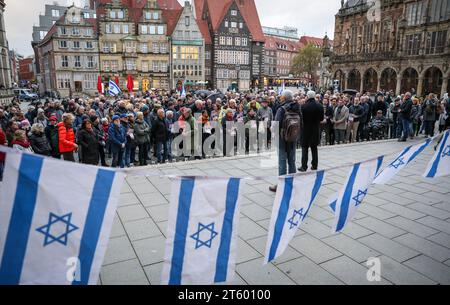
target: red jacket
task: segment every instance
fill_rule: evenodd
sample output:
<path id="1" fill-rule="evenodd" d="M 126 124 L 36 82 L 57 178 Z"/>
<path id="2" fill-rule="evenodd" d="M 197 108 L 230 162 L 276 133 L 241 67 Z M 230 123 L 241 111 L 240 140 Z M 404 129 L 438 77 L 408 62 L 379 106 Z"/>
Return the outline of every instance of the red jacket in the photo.
<path id="1" fill-rule="evenodd" d="M 6 147 L 6 138 L 5 134 L 1 128 L 0 129 L 0 145 L 5 145 Z M 0 153 L 0 162 L 4 161 L 5 159 L 5 154 L 1 152 Z"/>
<path id="2" fill-rule="evenodd" d="M 71 152 L 76 150 L 75 143 L 75 135 L 73 129 L 74 128 L 66 128 L 64 123 L 60 122 L 59 124 L 58 122 L 58 133 L 59 151 L 60 153 Z"/>

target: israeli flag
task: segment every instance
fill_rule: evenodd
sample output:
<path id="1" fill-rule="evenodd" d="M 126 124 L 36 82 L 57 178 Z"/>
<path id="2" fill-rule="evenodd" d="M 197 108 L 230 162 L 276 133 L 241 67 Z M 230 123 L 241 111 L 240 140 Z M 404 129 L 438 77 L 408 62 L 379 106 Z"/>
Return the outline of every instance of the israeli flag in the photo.
<path id="1" fill-rule="evenodd" d="M 97 284 L 100 269 L 106 249 L 120 192 L 125 175 L 113 171 L 41 157 L 36 155 L 7 152 L 5 170 L 0 195 L 0 285 L 35 284 L 76 285 Z"/>
<path id="2" fill-rule="evenodd" d="M 322 185 L 325 175 L 325 171 L 321 171 L 306 175 L 280 177 L 278 187 L 274 203 L 269 229 L 265 261 L 266 264 L 272 261 L 283 254 L 299 227 L 306 217 Z"/>
<path id="3" fill-rule="evenodd" d="M 239 219 L 241 180 L 233 178 L 198 178 L 176 178 L 172 180 L 172 190 L 167 233 L 166 247 L 162 277 L 162 282 L 171 285 L 205 285 L 230 281 L 234 278 L 236 254 L 238 223 Z"/>
<path id="4" fill-rule="evenodd" d="M 434 156 L 427 166 L 427 170 L 423 176 L 429 178 L 441 177 L 450 175 L 450 141 L 449 137 L 450 133 L 450 130 L 447 130 L 444 134 L 442 139 Z"/>
<path id="5" fill-rule="evenodd" d="M 182 85 L 181 97 L 186 97 L 185 82 L 185 80 Z"/>
<path id="6" fill-rule="evenodd" d="M 118 86 L 113 80 L 110 80 L 109 83 L 109 94 L 112 96 L 117 96 L 121 93 L 122 93 L 121 89 Z"/>
<path id="7" fill-rule="evenodd" d="M 335 215 L 333 227 L 333 232 L 339 232 L 343 230 L 346 224 L 352 220 L 357 210 L 367 195 L 369 188 L 380 169 L 383 162 L 384 156 L 382 156 L 374 160 L 355 164 L 350 172 L 345 184 L 343 188 L 330 205 Z"/>
<path id="8" fill-rule="evenodd" d="M 284 80 L 280 89 L 279 87 L 279 92 L 278 92 L 280 96 L 285 90 L 285 84 Z"/>
<path id="9" fill-rule="evenodd" d="M 428 139 L 423 143 L 417 145 L 408 147 L 391 163 L 376 177 L 373 183 L 375 184 L 379 184 L 383 185 L 387 183 L 402 169 L 406 166 L 418 156 L 432 141 L 432 139 Z"/>

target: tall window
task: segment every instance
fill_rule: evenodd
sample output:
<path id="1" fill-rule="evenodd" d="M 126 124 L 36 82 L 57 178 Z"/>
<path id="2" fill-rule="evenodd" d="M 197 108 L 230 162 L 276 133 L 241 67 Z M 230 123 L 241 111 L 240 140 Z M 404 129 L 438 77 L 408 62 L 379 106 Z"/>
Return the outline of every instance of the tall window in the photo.
<path id="1" fill-rule="evenodd" d="M 385 21 L 382 23 L 381 36 L 380 50 L 381 52 L 385 52 L 389 51 L 389 41 L 391 30 L 391 21 Z"/>
<path id="2" fill-rule="evenodd" d="M 428 54 L 439 54 L 444 52 L 446 39 L 447 35 L 447 31 L 446 30 L 444 31 L 430 32 L 426 34 L 426 46 L 425 53 Z"/>
<path id="3" fill-rule="evenodd" d="M 191 17 L 187 16 L 185 18 L 185 26 L 188 26 L 186 27 L 190 26 L 190 18 Z"/>
<path id="4" fill-rule="evenodd" d="M 92 56 L 87 56 L 87 68 L 91 69 L 94 68 L 94 57 Z"/>
<path id="5" fill-rule="evenodd" d="M 62 55 L 61 58 L 61 67 L 66 68 L 68 67 L 68 56 L 66 55 Z"/>
<path id="6" fill-rule="evenodd" d="M 420 47 L 420 43 L 422 35 L 420 34 L 414 34 L 410 35 L 407 35 L 406 38 L 406 54 L 409 55 L 419 55 Z"/>
<path id="7" fill-rule="evenodd" d="M 153 42 L 153 53 L 159 53 L 160 49 L 159 51 L 159 45 L 160 47 L 159 43 L 155 42 Z"/>
<path id="8" fill-rule="evenodd" d="M 73 48 L 76 49 L 80 49 L 80 42 L 78 41 L 73 41 Z"/>
<path id="9" fill-rule="evenodd" d="M 77 36 L 81 35 L 80 34 L 80 29 L 76 27 L 73 27 L 72 30 L 72 35 Z"/>
<path id="10" fill-rule="evenodd" d="M 374 24 L 372 23 L 368 23 L 370 24 L 365 24 L 363 30 L 363 53 L 370 53 L 373 40 L 373 32 Z"/>
<path id="11" fill-rule="evenodd" d="M 227 42 L 226 44 L 229 46 L 233 45 L 233 37 L 228 37 L 226 38 Z"/>
<path id="12" fill-rule="evenodd" d="M 59 41 L 59 47 L 62 48 L 67 48 L 67 41 L 63 40 L 61 41 Z"/>
<path id="13" fill-rule="evenodd" d="M 124 24 L 123 27 L 123 32 L 124 34 L 128 34 L 129 32 L 129 25 L 128 24 Z"/>
<path id="14" fill-rule="evenodd" d="M 356 54 L 357 52 L 357 44 L 358 28 L 357 26 L 353 26 L 351 29 L 351 33 L 349 39 L 350 37 L 350 54 Z"/>
<path id="15" fill-rule="evenodd" d="M 431 2 L 429 14 L 429 21 L 432 22 L 436 22 L 445 21 L 450 19 L 450 4 L 448 0 L 431 0 Z"/>
<path id="16" fill-rule="evenodd" d="M 92 41 L 87 41 L 86 44 L 86 49 L 93 49 L 93 45 Z"/>
<path id="17" fill-rule="evenodd" d="M 225 45 L 226 43 L 226 38 L 224 36 L 220 36 L 219 40 L 219 44 L 221 45 Z"/>
<path id="18" fill-rule="evenodd" d="M 424 13 L 426 9 L 422 1 L 417 2 L 409 3 L 407 7 L 406 14 L 407 18 L 408 26 L 413 26 L 417 25 L 422 24 L 423 18 Z"/>
<path id="19" fill-rule="evenodd" d="M 142 73 L 143 72 L 149 72 L 149 62 L 147 61 L 142 61 L 141 66 Z"/>
<path id="20" fill-rule="evenodd" d="M 60 14 L 59 10 L 52 9 L 52 17 L 57 18 L 61 17 L 60 16 Z"/>
<path id="21" fill-rule="evenodd" d="M 148 43 L 142 43 L 141 46 L 141 52 L 144 53 L 148 53 Z"/>
<path id="22" fill-rule="evenodd" d="M 81 56 L 77 55 L 75 56 L 74 57 L 74 64 L 75 68 L 81 68 Z"/>

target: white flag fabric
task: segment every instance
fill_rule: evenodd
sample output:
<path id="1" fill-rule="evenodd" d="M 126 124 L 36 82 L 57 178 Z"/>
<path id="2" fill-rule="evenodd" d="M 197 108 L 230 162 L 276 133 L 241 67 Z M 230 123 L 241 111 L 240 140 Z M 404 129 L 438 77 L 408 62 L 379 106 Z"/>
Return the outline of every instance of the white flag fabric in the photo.
<path id="1" fill-rule="evenodd" d="M 323 170 L 318 172 L 305 175 L 281 177 L 279 179 L 278 187 L 274 203 L 269 229 L 266 251 L 265 264 L 272 261 L 283 254 L 299 227 L 306 217 L 322 185 L 325 174 Z"/>
<path id="2" fill-rule="evenodd" d="M 123 174 L 90 166 L 56 160 L 35 155 L 7 151 L 4 177 L 0 194 L 0 285 L 33 284 L 78 285 L 96 284 L 106 249 L 119 196 L 124 178 Z"/>
<path id="3" fill-rule="evenodd" d="M 335 214 L 334 223 L 332 228 L 334 232 L 339 232 L 343 230 L 346 224 L 352 220 L 358 208 L 367 194 L 369 188 L 381 167 L 384 157 L 382 156 L 374 160 L 362 163 L 355 164 L 349 174 L 343 188 L 330 205 Z"/>
<path id="4" fill-rule="evenodd" d="M 441 177 L 450 175 L 450 130 L 447 130 L 443 135 L 443 137 L 433 158 L 429 163 L 427 167 L 424 177 L 429 178 Z"/>
<path id="5" fill-rule="evenodd" d="M 112 80 L 110 80 L 109 83 L 109 94 L 112 96 L 118 96 L 121 92 L 121 90 L 116 83 Z"/>
<path id="6" fill-rule="evenodd" d="M 162 278 L 162 283 L 172 285 L 205 285 L 230 281 L 234 278 L 236 257 L 237 235 L 241 197 L 240 192 L 243 183 L 240 179 L 232 178 L 189 178 L 176 178 L 172 180 L 171 202 L 169 214 L 166 245 Z"/>
<path id="7" fill-rule="evenodd" d="M 423 143 L 417 144 L 418 145 L 408 147 L 391 163 L 374 179 L 374 184 L 378 184 L 383 185 L 387 183 L 402 169 L 406 166 L 418 156 L 432 141 L 431 137 Z"/>

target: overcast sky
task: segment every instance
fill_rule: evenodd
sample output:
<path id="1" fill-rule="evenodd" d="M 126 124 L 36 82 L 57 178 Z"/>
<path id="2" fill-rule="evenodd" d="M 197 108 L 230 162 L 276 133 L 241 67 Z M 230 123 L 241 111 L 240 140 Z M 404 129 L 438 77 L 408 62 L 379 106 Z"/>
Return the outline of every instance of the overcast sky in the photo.
<path id="1" fill-rule="evenodd" d="M 334 24 L 334 16 L 337 12 L 340 6 L 340 0 L 322 0 L 318 1 L 304 0 L 255 0 L 256 2 L 262 25 L 275 27 L 292 26 L 298 28 L 300 35 L 305 35 L 321 37 L 327 32 L 330 38 L 333 38 Z M 52 0 L 7 0 L 5 19 L 7 36 L 11 49 L 15 49 L 24 56 L 28 56 L 34 54 L 31 47 L 32 31 L 33 25 L 38 25 L 39 19 L 39 15 L 44 13 L 45 4 L 49 4 L 55 2 Z M 67 0 L 58 0 L 59 3 L 65 4 Z M 68 0 L 71 3 L 81 0 Z M 178 0 L 183 4 L 185 0 Z"/>

